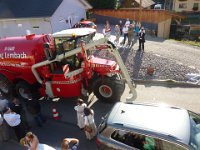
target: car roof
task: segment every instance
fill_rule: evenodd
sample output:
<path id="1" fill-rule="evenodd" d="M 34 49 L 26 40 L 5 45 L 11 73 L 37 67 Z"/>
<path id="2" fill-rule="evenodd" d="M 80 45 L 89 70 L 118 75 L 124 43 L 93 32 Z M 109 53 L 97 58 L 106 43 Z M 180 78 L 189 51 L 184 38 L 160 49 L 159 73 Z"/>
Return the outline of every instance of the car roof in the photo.
<path id="1" fill-rule="evenodd" d="M 82 21 L 79 23 L 85 24 L 94 23 L 91 21 Z"/>
<path id="2" fill-rule="evenodd" d="M 121 125 L 125 127 L 143 130 L 152 132 L 160 134 L 169 135 L 170 137 L 174 137 L 178 139 L 184 143 L 187 144 L 189 143 L 190 131 L 190 121 L 189 116 L 187 110 L 175 107 L 164 106 L 160 106 L 151 104 L 131 103 L 131 104 L 119 102 L 115 104 L 109 115 L 107 122 L 108 125 Z"/>
<path id="3" fill-rule="evenodd" d="M 97 32 L 96 31 L 95 29 L 91 28 L 73 28 L 71 29 L 63 30 L 52 34 L 53 37 L 66 37 L 64 36 L 69 37 L 73 36 L 71 35 L 82 36 L 87 35 L 93 33 Z"/>

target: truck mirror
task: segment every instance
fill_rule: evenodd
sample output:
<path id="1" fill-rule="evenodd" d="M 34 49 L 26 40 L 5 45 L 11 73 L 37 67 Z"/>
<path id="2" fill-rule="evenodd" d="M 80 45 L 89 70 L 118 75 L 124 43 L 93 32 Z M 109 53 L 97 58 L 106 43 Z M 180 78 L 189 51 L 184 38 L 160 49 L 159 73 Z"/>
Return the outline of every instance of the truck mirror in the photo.
<path id="1" fill-rule="evenodd" d="M 50 60 L 54 59 L 53 53 L 52 52 L 50 48 L 50 44 L 48 43 L 44 43 L 43 48 L 44 46 L 44 51 L 47 59 Z"/>
<path id="2" fill-rule="evenodd" d="M 50 48 L 50 44 L 48 43 L 44 43 L 43 47 L 46 48 Z"/>

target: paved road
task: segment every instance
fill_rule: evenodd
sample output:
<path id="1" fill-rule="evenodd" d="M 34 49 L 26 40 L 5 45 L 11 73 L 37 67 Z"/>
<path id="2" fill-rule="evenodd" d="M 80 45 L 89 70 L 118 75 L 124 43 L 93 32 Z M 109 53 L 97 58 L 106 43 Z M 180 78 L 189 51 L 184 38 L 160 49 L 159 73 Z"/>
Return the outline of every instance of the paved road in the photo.
<path id="1" fill-rule="evenodd" d="M 65 101 L 54 102 L 46 101 L 40 101 L 43 108 L 43 113 L 47 116 L 48 120 L 44 127 L 40 128 L 36 127 L 31 117 L 29 119 L 31 123 L 32 127 L 32 131 L 38 135 L 41 143 L 45 143 L 55 147 L 56 149 L 60 149 L 60 145 L 63 138 L 68 137 L 75 137 L 80 139 L 80 143 L 79 150 L 96 150 L 95 140 L 87 141 L 83 132 L 78 129 L 76 125 L 76 114 L 73 108 L 75 105 L 75 101 L 71 100 L 67 100 Z M 138 94 L 136 101 L 145 102 L 161 103 L 165 103 L 189 109 L 198 113 L 200 113 L 200 100 L 199 102 L 200 94 L 200 88 L 185 88 L 158 86 L 153 86 L 149 84 L 144 85 L 137 85 L 136 89 Z M 146 42 L 147 47 L 147 51 L 160 55 L 164 57 L 172 57 L 170 58 L 188 65 L 188 66 L 193 65 L 199 69 L 200 64 L 197 60 L 200 52 L 198 48 L 189 48 L 180 44 L 177 46 L 171 41 L 161 41 L 157 42 L 152 39 Z M 114 104 L 105 104 L 98 100 L 94 96 L 94 100 L 91 106 L 95 112 L 95 118 L 97 125 L 100 123 L 101 117 L 105 115 L 111 108 Z M 13 141 L 10 141 L 6 143 L 0 144 L 0 150 L 13 150 L 23 149 Z M 52 119 L 52 106 L 55 106 L 60 115 L 60 121 L 56 121 Z M 126 101 L 126 97 L 128 96 L 128 87 L 123 95 L 121 101 Z M 167 47 L 165 51 L 160 44 L 164 44 L 164 47 Z M 150 42 L 153 43 L 154 47 L 149 46 Z M 138 45 L 136 43 L 133 48 L 136 49 Z M 192 51 L 192 55 L 187 53 Z M 182 50 L 183 46 L 184 48 L 184 53 Z M 185 57 L 191 57 L 192 57 L 188 59 Z"/>
<path id="2" fill-rule="evenodd" d="M 198 69 L 200 72 L 200 60 L 199 62 L 200 54 L 200 48 L 198 47 L 193 46 L 184 44 L 181 43 L 173 40 L 168 40 L 160 38 L 154 37 L 147 35 L 146 34 L 145 51 L 147 52 L 151 52 L 165 58 L 168 58 L 172 60 L 176 61 L 181 64 L 188 66 L 194 69 Z M 103 25 L 99 24 L 101 25 L 98 25 L 98 32 L 101 33 L 102 33 L 102 31 Z M 136 45 L 135 43 L 133 46 L 133 49 L 137 50 L 138 48 L 138 41 Z M 114 26 L 112 26 L 112 35 L 116 35 L 114 33 Z M 113 38 L 110 39 L 114 39 L 114 36 Z M 121 40 L 123 39 L 122 37 Z"/>
<path id="3" fill-rule="evenodd" d="M 152 52 L 159 55 L 163 57 L 169 58 L 178 62 L 178 63 L 186 65 L 192 68 L 195 68 L 199 70 L 200 72 L 200 63 L 199 59 L 200 57 L 200 48 L 197 47 L 184 44 L 182 44 L 178 42 L 172 40 L 154 41 L 150 39 L 149 42 L 147 39 L 147 42 L 145 44 L 147 48 L 145 50 L 149 52 Z"/>
<path id="4" fill-rule="evenodd" d="M 75 105 L 75 101 L 71 100 L 66 100 L 64 101 L 54 102 L 46 101 L 42 101 L 41 104 L 43 107 L 43 111 L 45 115 L 49 118 L 45 126 L 41 128 L 36 127 L 34 123 L 32 122 L 31 118 L 29 118 L 33 126 L 32 131 L 37 134 L 41 142 L 41 143 L 45 143 L 53 146 L 58 149 L 60 149 L 60 144 L 63 138 L 68 137 L 75 137 L 80 139 L 80 150 L 96 150 L 95 140 L 87 141 L 83 132 L 78 129 L 76 125 L 76 114 L 73 108 Z M 145 85 L 137 85 L 136 89 L 138 94 L 136 101 L 143 102 L 163 103 L 167 103 L 173 105 L 186 108 L 194 111 L 200 114 L 200 103 L 199 99 L 200 95 L 200 88 L 182 88 L 174 87 L 154 86 L 147 84 Z M 113 104 L 102 103 L 102 102 L 98 100 L 94 96 L 94 100 L 91 107 L 95 110 L 95 118 L 97 125 L 100 123 L 101 117 L 105 115 L 111 108 Z M 0 145 L 0 149 L 5 150 L 16 149 L 22 149 L 17 144 L 12 141 L 7 142 L 9 143 L 4 143 Z M 59 112 L 62 121 L 56 121 L 52 119 L 52 106 L 56 106 L 58 112 Z M 126 91 L 122 97 L 121 101 L 126 101 L 126 97 L 129 96 L 128 93 L 129 90 L 126 86 Z"/>

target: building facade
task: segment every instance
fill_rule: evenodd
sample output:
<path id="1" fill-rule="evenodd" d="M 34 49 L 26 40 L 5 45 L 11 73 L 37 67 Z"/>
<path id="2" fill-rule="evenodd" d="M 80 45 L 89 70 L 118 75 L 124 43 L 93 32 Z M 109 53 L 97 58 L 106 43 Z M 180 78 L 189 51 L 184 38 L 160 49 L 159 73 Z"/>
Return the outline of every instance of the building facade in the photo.
<path id="1" fill-rule="evenodd" d="M 0 0 L 0 37 L 19 36 L 28 34 L 32 33 L 37 34 L 50 34 L 62 30 L 70 28 L 76 23 L 80 21 L 82 18 L 86 18 L 86 10 L 93 8 L 84 0 L 50 0 L 52 1 L 46 0 L 19 0 L 14 3 L 13 0 Z"/>
<path id="2" fill-rule="evenodd" d="M 175 11 L 176 12 L 200 12 L 200 0 L 165 0 L 166 5 L 166 9 L 169 10 Z"/>

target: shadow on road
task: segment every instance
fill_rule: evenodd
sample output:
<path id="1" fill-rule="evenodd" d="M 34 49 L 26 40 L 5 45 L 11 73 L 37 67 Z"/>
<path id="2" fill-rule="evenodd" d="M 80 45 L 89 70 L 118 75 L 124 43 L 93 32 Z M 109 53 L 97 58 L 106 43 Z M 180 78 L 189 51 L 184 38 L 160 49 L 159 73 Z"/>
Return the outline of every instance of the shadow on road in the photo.
<path id="1" fill-rule="evenodd" d="M 141 51 L 137 51 L 134 58 L 134 69 L 133 76 L 136 78 L 140 77 L 139 76 L 139 72 L 141 68 L 142 60 L 144 51 L 142 49 Z"/>

